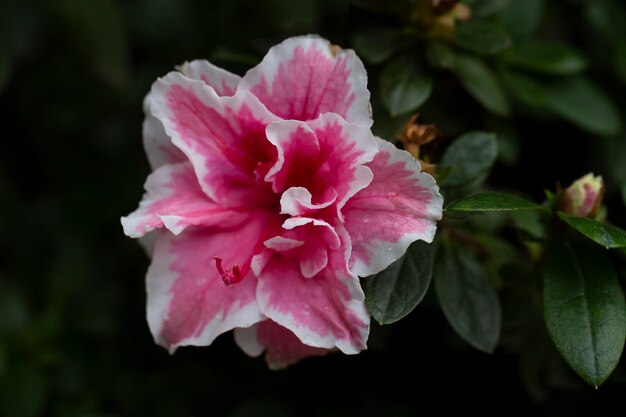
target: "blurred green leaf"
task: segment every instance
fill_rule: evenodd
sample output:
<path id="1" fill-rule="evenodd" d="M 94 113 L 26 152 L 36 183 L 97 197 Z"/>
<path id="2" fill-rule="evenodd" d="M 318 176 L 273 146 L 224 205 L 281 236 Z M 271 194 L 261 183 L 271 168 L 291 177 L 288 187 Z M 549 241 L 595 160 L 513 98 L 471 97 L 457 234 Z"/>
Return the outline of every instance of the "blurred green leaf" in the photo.
<path id="1" fill-rule="evenodd" d="M 455 59 L 455 65 L 454 70 L 465 90 L 488 110 L 493 113 L 500 116 L 505 116 L 509 114 L 510 109 L 508 100 L 499 82 L 490 68 L 481 60 L 472 56 L 458 54 Z"/>
<path id="2" fill-rule="evenodd" d="M 544 86 L 546 106 L 555 113 L 577 126 L 591 133 L 602 135 L 615 135 L 621 130 L 621 122 L 619 114 L 612 100 L 593 82 L 587 78 L 578 76 L 564 78 Z"/>
<path id="3" fill-rule="evenodd" d="M 537 204 L 526 199 L 516 195 L 498 192 L 489 192 L 471 196 L 452 202 L 446 209 L 446 211 L 478 212 L 493 211 L 509 211 L 546 209 L 545 207 Z"/>
<path id="4" fill-rule="evenodd" d="M 599 0 L 595 1 L 586 1 L 584 5 L 584 13 L 589 22 L 593 27 L 597 31 L 604 37 L 607 42 L 616 39 L 622 36 L 626 21 L 626 11 L 623 7 L 623 3 L 619 0 L 615 1 L 611 0 Z"/>
<path id="5" fill-rule="evenodd" d="M 530 76 L 513 71 L 501 68 L 499 72 L 501 78 L 506 86 L 520 102 L 533 109 L 544 109 L 546 105 L 545 102 L 546 101 L 545 94 L 540 84 Z"/>
<path id="6" fill-rule="evenodd" d="M 583 55 L 572 47 L 566 44 L 546 41 L 544 40 L 534 40 L 517 45 L 504 55 L 505 60 L 511 65 L 520 68 L 541 73 L 555 75 L 568 75 L 580 73 L 586 69 L 587 65 L 587 60 Z"/>
<path id="7" fill-rule="evenodd" d="M 48 381 L 45 374 L 34 365 L 20 358 L 11 362 L 8 371 L 0 381 L 0 415 L 15 417 L 32 417 L 40 415 L 44 410 L 45 402 L 48 395 L 49 387 Z"/>
<path id="8" fill-rule="evenodd" d="M 510 0 L 464 0 L 464 3 L 468 5 L 471 9 L 472 17 L 479 18 L 489 16 L 500 11 L 504 8 L 509 4 Z"/>
<path id="9" fill-rule="evenodd" d="M 572 216 L 559 211 L 558 216 L 573 228 L 590 239 L 608 249 L 611 248 L 615 248 L 626 247 L 626 231 L 617 227 L 599 222 L 591 219 Z"/>
<path id="10" fill-rule="evenodd" d="M 492 23 L 485 21 L 472 19 L 466 22 L 462 22 L 456 26 L 454 34 L 454 44 L 469 51 L 483 55 L 493 55 L 503 51 L 511 47 L 511 39 L 504 29 Z"/>
<path id="11" fill-rule="evenodd" d="M 429 97 L 432 91 L 432 79 L 429 73 L 416 62 L 415 60 L 408 56 L 401 56 L 388 63 L 384 68 L 381 74 L 379 82 L 380 86 L 381 100 L 392 116 L 395 116 L 413 111 L 425 102 Z"/>
<path id="12" fill-rule="evenodd" d="M 483 132 L 471 132 L 461 136 L 452 143 L 446 150 L 441 161 L 441 167 L 452 167 L 451 173 L 443 180 L 442 185 L 452 187 L 465 185 L 479 178 L 487 173 L 497 158 L 497 144 L 494 134 Z"/>
<path id="13" fill-rule="evenodd" d="M 427 44 L 427 57 L 430 64 L 433 67 L 451 70 L 455 67 L 455 54 L 450 47 L 446 44 L 440 41 L 433 41 Z"/>
<path id="14" fill-rule="evenodd" d="M 499 341 L 501 322 L 501 310 L 498 298 L 484 268 L 477 259 L 464 248 L 457 244 L 441 245 L 436 260 L 434 275 L 435 289 L 444 314 L 456 333 L 473 346 L 482 351 L 492 353 Z"/>
<path id="15" fill-rule="evenodd" d="M 626 335 L 626 307 L 622 292 L 611 264 L 601 249 L 592 246 L 570 247 L 563 245 L 555 245 L 548 250 L 544 276 L 544 316 L 549 333 L 557 348 L 566 361 L 586 382 L 597 387 L 607 379 L 618 363 L 622 352 Z"/>
<path id="16" fill-rule="evenodd" d="M 544 7 L 544 0 L 510 0 L 508 5 L 502 12 L 501 17 L 509 32 L 516 38 L 525 38 L 535 33 L 541 23 Z"/>
<path id="17" fill-rule="evenodd" d="M 399 45 L 399 41 L 400 37 L 398 32 L 390 29 L 377 29 L 375 30 L 369 30 L 358 33 L 354 38 L 354 47 L 358 55 L 365 61 L 374 64 L 379 64 L 385 61 L 389 58 L 396 52 Z"/>
<path id="18" fill-rule="evenodd" d="M 365 279 L 365 290 L 367 306 L 373 317 L 381 324 L 389 324 L 399 320 L 406 316 L 420 303 L 427 291 L 431 281 L 434 253 L 434 245 L 419 241 L 412 244 L 404 255 L 383 271 L 374 276 Z"/>
<path id="19" fill-rule="evenodd" d="M 541 213 L 536 211 L 515 211 L 513 212 L 509 212 L 509 216 L 514 224 L 515 228 L 522 232 L 532 239 L 543 239 L 545 234 L 545 225 L 541 218 Z"/>

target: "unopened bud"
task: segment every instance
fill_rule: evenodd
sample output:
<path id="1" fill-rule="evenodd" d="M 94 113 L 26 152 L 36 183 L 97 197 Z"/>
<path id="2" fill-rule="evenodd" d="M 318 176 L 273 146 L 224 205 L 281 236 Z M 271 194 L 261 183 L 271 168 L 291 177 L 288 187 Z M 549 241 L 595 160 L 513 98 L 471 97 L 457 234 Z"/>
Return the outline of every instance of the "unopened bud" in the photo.
<path id="1" fill-rule="evenodd" d="M 594 176 L 591 172 L 573 182 L 564 192 L 564 209 L 566 213 L 578 217 L 596 218 L 600 210 L 605 189 L 603 180 L 601 176 Z"/>

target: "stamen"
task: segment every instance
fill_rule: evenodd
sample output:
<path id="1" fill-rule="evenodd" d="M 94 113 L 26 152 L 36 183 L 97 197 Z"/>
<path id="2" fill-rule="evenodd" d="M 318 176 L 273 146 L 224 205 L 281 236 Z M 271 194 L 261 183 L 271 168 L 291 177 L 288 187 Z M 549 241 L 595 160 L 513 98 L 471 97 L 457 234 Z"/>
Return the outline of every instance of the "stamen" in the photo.
<path id="1" fill-rule="evenodd" d="M 218 272 L 221 276 L 224 283 L 227 286 L 241 282 L 243 278 L 241 267 L 238 263 L 234 263 L 228 268 L 225 271 L 222 266 L 222 260 L 219 256 L 214 256 L 216 267 Z"/>

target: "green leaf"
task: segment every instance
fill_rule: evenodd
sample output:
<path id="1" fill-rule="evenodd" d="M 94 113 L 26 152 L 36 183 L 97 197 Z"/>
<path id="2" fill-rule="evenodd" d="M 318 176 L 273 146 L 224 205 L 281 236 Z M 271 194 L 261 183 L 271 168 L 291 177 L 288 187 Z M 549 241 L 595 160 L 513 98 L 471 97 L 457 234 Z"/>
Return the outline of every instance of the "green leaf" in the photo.
<path id="1" fill-rule="evenodd" d="M 525 38 L 534 33 L 538 28 L 541 22 L 543 16 L 544 4 L 544 0 L 510 0 L 509 5 L 503 11 L 501 15 L 502 20 L 511 34 L 517 38 Z"/>
<path id="2" fill-rule="evenodd" d="M 546 208 L 519 196 L 500 192 L 490 192 L 486 193 L 478 194 L 455 201 L 447 207 L 446 211 L 478 212 L 495 211 L 506 211 L 531 210 L 544 209 Z"/>
<path id="3" fill-rule="evenodd" d="M 545 94 L 541 85 L 534 79 L 526 75 L 500 68 L 500 77 L 518 100 L 527 106 L 532 109 L 544 109 L 546 106 L 545 102 L 546 102 Z"/>
<path id="4" fill-rule="evenodd" d="M 626 231 L 614 226 L 598 222 L 598 221 L 587 218 L 575 217 L 559 211 L 558 216 L 573 228 L 590 239 L 608 249 L 611 248 L 615 248 L 626 247 Z"/>
<path id="5" fill-rule="evenodd" d="M 453 70 L 455 66 L 456 60 L 455 54 L 452 50 L 447 44 L 440 41 L 431 41 L 427 46 L 427 57 L 430 65 L 437 68 L 441 68 L 449 70 Z"/>
<path id="6" fill-rule="evenodd" d="M 486 174 L 494 163 L 497 157 L 497 142 L 494 134 L 483 132 L 471 132 L 463 135 L 454 141 L 446 150 L 441 161 L 442 168 L 451 167 L 452 171 L 443 181 L 443 185 L 452 187 L 466 185 Z"/>
<path id="7" fill-rule="evenodd" d="M 538 211 L 527 210 L 525 211 L 518 211 L 510 212 L 509 216 L 515 228 L 522 233 L 522 239 L 540 240 L 544 239 L 546 232 L 546 225 Z"/>
<path id="8" fill-rule="evenodd" d="M 473 19 L 466 22 L 460 23 L 455 29 L 453 42 L 458 46 L 472 52 L 483 55 L 493 55 L 508 49 L 512 44 L 511 39 L 504 29 L 487 21 Z"/>
<path id="9" fill-rule="evenodd" d="M 517 45 L 513 48 L 505 55 L 505 59 L 510 65 L 527 70 L 545 74 L 556 75 L 568 75 L 580 73 L 586 69 L 588 60 L 570 45 L 542 40 L 540 41 L 536 40 Z"/>
<path id="10" fill-rule="evenodd" d="M 510 112 L 510 106 L 502 87 L 492 71 L 482 60 L 472 56 L 460 54 L 456 56 L 454 70 L 462 85 L 468 93 L 488 110 L 493 113 L 500 116 L 507 116 Z"/>
<path id="11" fill-rule="evenodd" d="M 597 387 L 607 379 L 619 361 L 623 348 L 626 335 L 626 308 L 623 295 L 614 271 L 604 252 L 600 248 L 590 246 L 576 247 L 560 245 L 549 248 L 544 276 L 544 316 L 549 333 L 557 348 L 565 360 L 586 382 Z"/>
<path id="12" fill-rule="evenodd" d="M 374 318 L 381 324 L 388 324 L 399 320 L 406 316 L 420 303 L 427 291 L 431 280 L 434 254 L 434 245 L 419 241 L 412 244 L 404 255 L 383 271 L 372 277 L 366 278 L 365 289 L 367 307 Z"/>
<path id="13" fill-rule="evenodd" d="M 402 56 L 388 63 L 384 68 L 380 77 L 380 88 L 382 101 L 392 116 L 396 116 L 402 114 L 407 113 L 416 109 L 428 99 L 432 91 L 432 77 L 412 59 L 407 56 Z"/>
<path id="14" fill-rule="evenodd" d="M 399 45 L 399 35 L 397 31 L 386 29 L 379 29 L 366 31 L 359 33 L 354 37 L 354 46 L 356 51 L 363 60 L 373 64 L 379 64 L 385 61 L 395 53 Z"/>
<path id="15" fill-rule="evenodd" d="M 456 333 L 473 346 L 482 351 L 490 353 L 494 350 L 499 340 L 501 324 L 501 309 L 497 295 L 489 280 L 485 269 L 476 258 L 460 245 L 452 244 L 442 246 L 436 260 L 434 276 L 435 289 L 444 314 Z"/>
<path id="16" fill-rule="evenodd" d="M 582 77 L 568 77 L 544 86 L 544 91 L 547 107 L 555 113 L 588 132 L 603 135 L 615 135 L 621 130 L 621 122 L 619 114 L 612 100 L 597 86 L 589 79 Z"/>

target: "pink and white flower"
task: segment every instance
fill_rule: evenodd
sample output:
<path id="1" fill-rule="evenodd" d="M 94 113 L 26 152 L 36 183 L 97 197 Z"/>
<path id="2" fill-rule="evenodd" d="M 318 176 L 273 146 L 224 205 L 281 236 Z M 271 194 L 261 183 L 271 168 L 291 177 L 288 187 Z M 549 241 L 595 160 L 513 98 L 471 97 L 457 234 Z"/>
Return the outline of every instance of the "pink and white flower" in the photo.
<path id="1" fill-rule="evenodd" d="M 291 38 L 271 48 L 262 62 L 241 78 L 204 61 L 189 62 L 155 82 L 145 101 L 144 144 L 153 172 L 149 175 L 140 208 L 121 220 L 126 234 L 131 237 L 155 236 L 147 278 L 147 319 L 155 341 L 172 351 L 183 345 L 210 345 L 218 335 L 234 329 L 236 342 L 246 353 L 255 356 L 265 351 L 270 367 L 282 367 L 310 355 L 321 355 L 335 349 L 351 355 L 365 349 L 370 323 L 358 277 L 377 273 L 399 258 L 414 240 L 432 241 L 442 210 L 442 198 L 432 177 L 420 171 L 419 163 L 407 153 L 372 135 L 366 71 L 352 50 L 342 50 L 317 36 Z"/>

